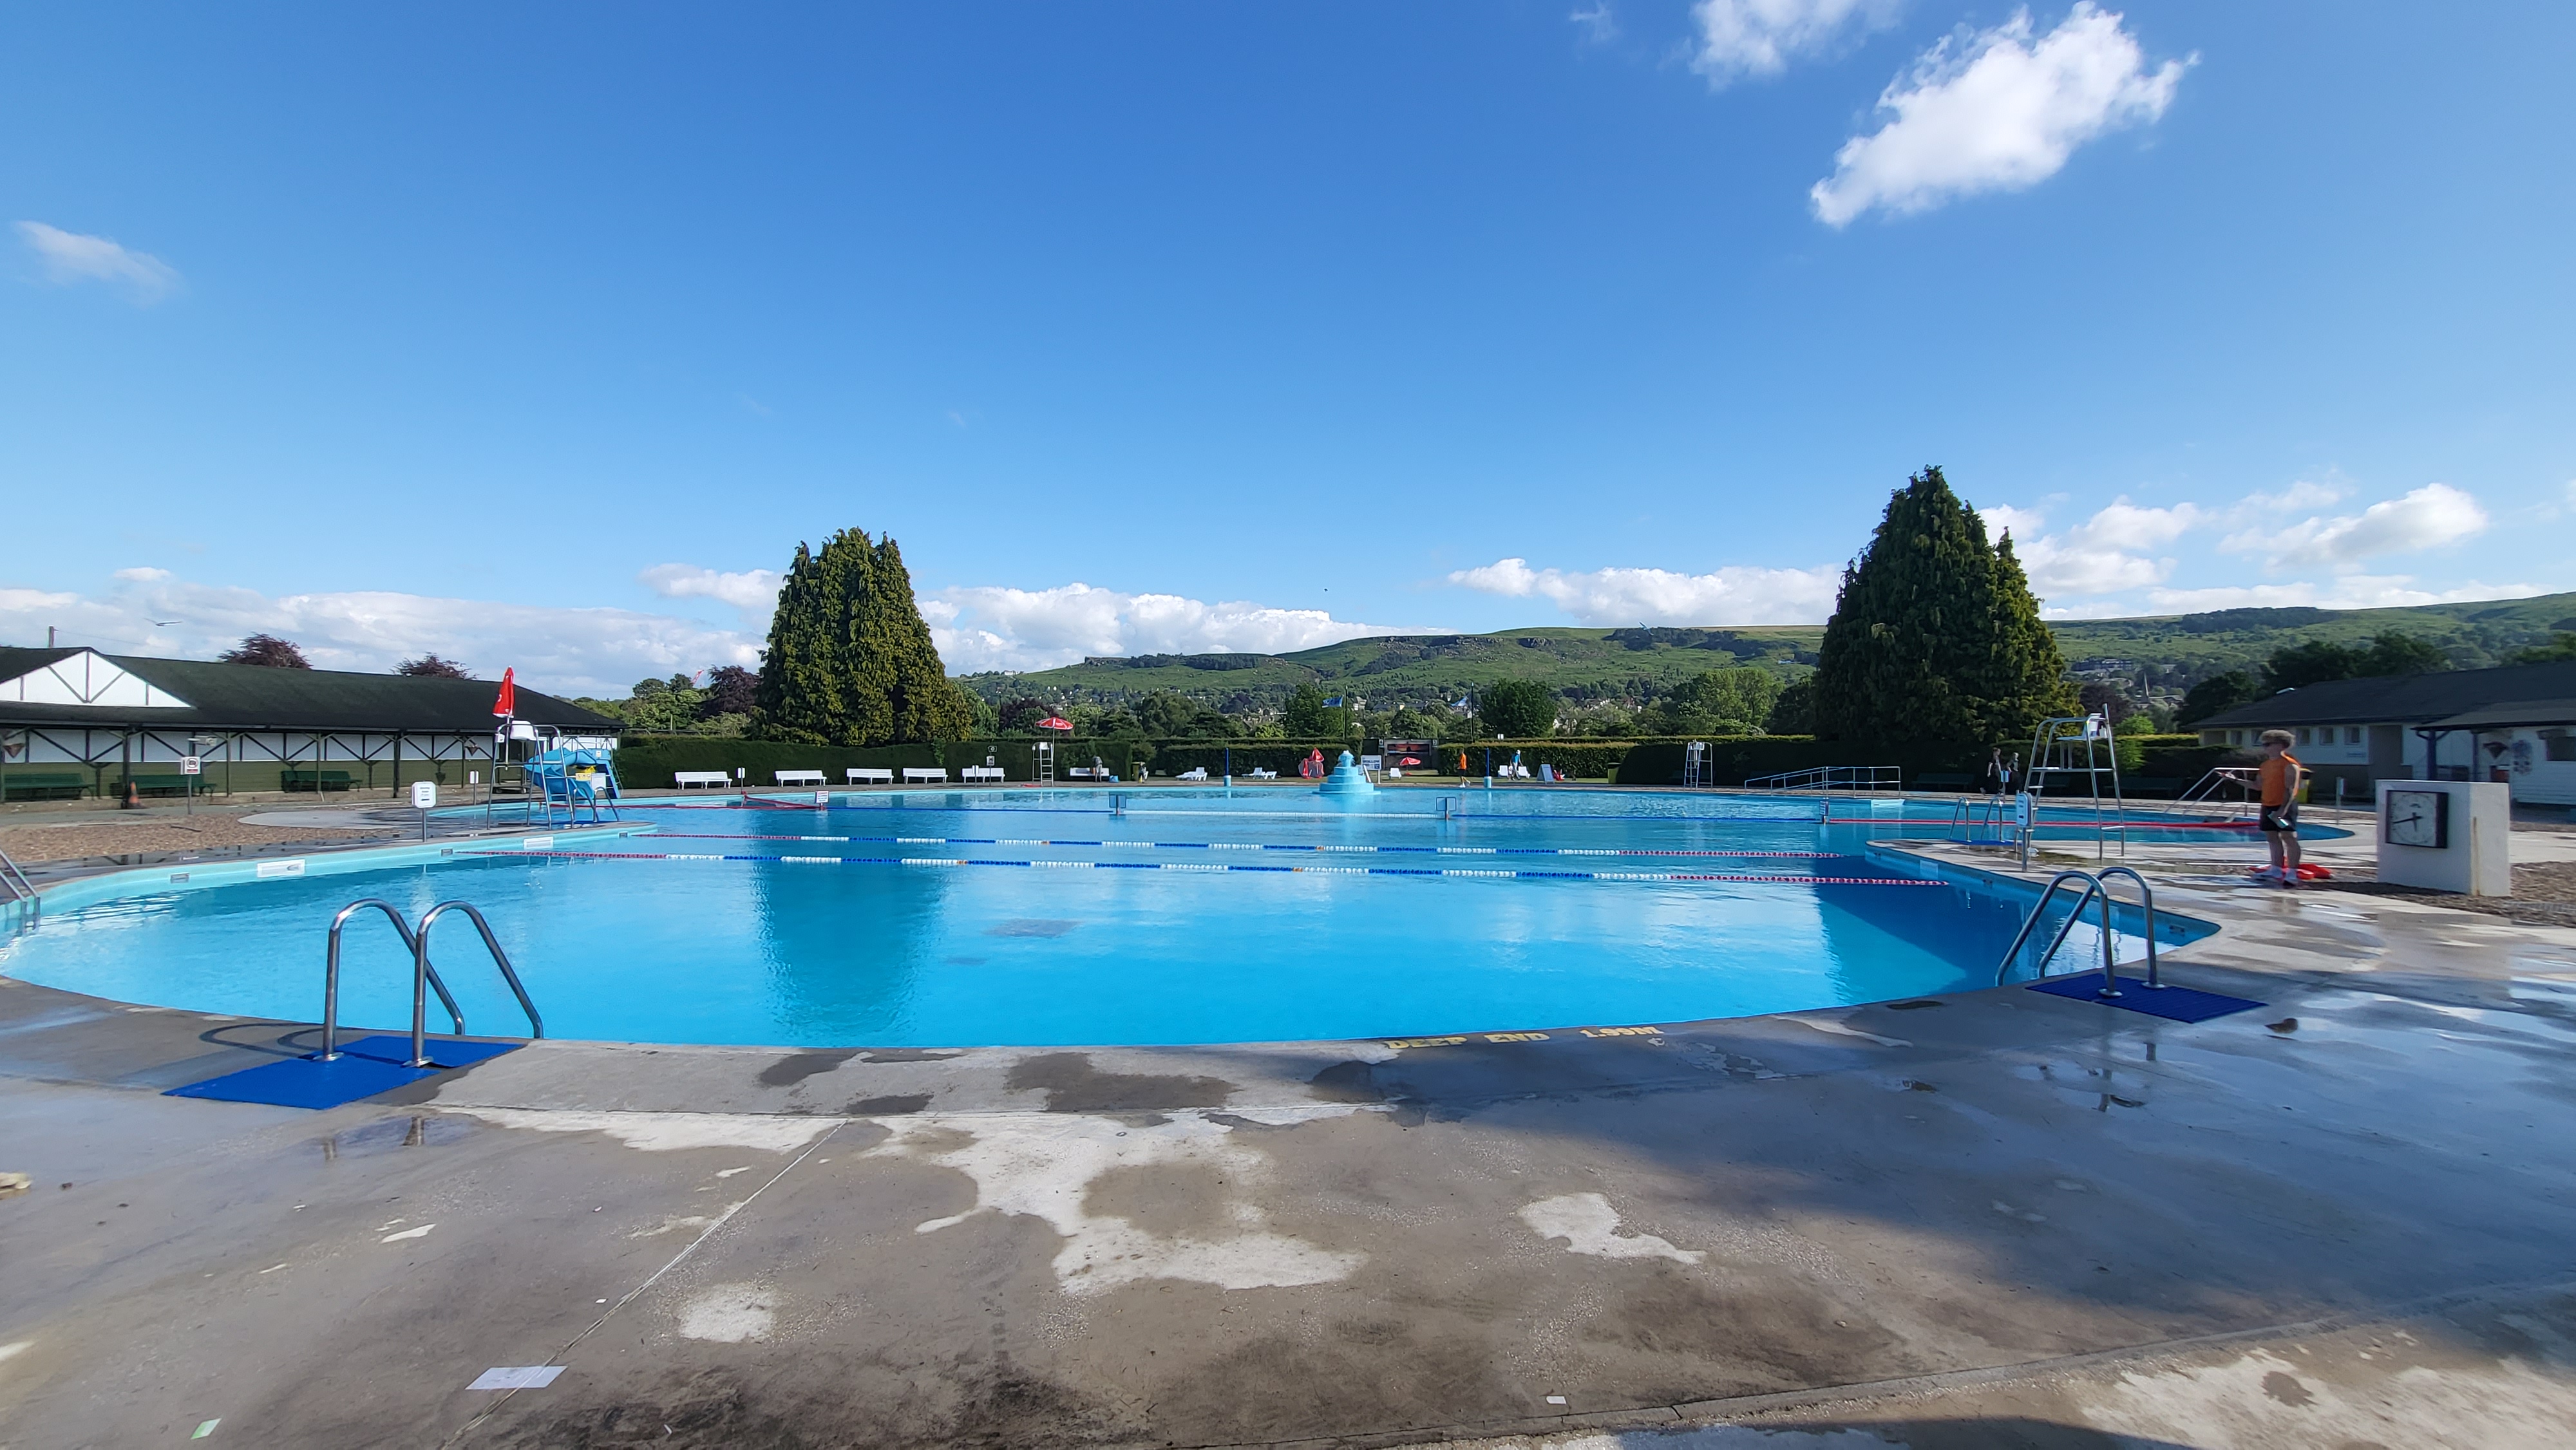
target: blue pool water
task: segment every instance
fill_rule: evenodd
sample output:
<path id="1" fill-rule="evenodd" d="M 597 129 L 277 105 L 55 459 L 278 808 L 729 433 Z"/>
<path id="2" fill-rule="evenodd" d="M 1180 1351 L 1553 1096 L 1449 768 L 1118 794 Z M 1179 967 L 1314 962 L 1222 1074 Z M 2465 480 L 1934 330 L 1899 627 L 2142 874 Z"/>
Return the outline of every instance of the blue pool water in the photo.
<path id="1" fill-rule="evenodd" d="M 834 794 L 832 806 L 699 801 L 629 811 L 642 834 L 561 836 L 529 852 L 516 837 L 406 859 L 313 857 L 308 875 L 212 884 L 131 873 L 120 888 L 78 887 L 0 952 L 0 970 L 29 981 L 122 1000 L 238 1015 L 317 1018 L 326 922 L 347 901 L 378 895 L 414 918 L 439 899 L 472 900 L 491 920 L 556 1038 L 796 1046 L 1169 1043 L 1424 1035 L 1723 1017 L 1881 1000 L 1990 984 L 2027 901 L 1868 857 L 1868 838 L 1942 832 L 1948 806 L 1835 801 L 1859 823 L 1822 823 L 1815 799 L 1392 789 L 1338 803 L 1307 790 L 1131 792 L 1122 813 L 1100 792 Z M 408 1025 L 409 962 L 380 916 L 353 922 L 344 959 L 343 1022 L 374 1029 Z M 440 926 L 434 954 L 477 1033 L 525 1032 L 468 923 L 452 917 Z M 2059 966 L 2083 960 L 2080 933 Z"/>

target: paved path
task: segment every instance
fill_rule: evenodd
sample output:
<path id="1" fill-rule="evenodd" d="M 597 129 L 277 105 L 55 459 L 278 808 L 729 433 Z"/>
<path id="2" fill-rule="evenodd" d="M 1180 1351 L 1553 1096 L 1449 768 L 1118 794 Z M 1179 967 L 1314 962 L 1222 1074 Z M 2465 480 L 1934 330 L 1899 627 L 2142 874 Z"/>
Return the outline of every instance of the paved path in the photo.
<path id="1" fill-rule="evenodd" d="M 270 1446 L 1366 1444 L 1544 1434 L 1590 1446 L 2110 1445 L 2546 1445 L 2575 1419 L 2576 936 L 2359 896 L 2168 888 L 2169 901 L 2229 928 L 2169 962 L 2184 984 L 2263 998 L 2267 1009 L 2192 1027 L 2014 988 L 1890 1005 L 1624 1032 L 1188 1050 L 802 1052 L 542 1043 L 402 1096 L 314 1114 L 156 1095 L 300 1039 L 290 1027 L 110 1005 L 0 980 L 0 1167 L 35 1172 L 35 1191 L 0 1203 L 0 1446 L 125 1446 L 207 1437 Z M 562 1365 L 544 1388 L 471 1390 L 488 1368 Z"/>

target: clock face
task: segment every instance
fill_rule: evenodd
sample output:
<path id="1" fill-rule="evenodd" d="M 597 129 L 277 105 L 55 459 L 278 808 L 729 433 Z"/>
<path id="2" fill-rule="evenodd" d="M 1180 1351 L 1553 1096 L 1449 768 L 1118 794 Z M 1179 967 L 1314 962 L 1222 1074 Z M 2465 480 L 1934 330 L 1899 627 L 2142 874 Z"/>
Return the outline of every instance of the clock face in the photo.
<path id="1" fill-rule="evenodd" d="M 2382 837 L 2387 843 L 2433 849 L 2447 848 L 2447 811 L 2449 796 L 2446 791 L 2390 790 L 2387 794 Z"/>

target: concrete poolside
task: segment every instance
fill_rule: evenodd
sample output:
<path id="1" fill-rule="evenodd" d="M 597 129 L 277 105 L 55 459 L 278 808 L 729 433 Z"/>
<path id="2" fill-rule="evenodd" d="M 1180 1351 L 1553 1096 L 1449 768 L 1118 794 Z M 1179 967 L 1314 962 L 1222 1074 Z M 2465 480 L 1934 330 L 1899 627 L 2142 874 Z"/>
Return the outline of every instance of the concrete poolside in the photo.
<path id="1" fill-rule="evenodd" d="M 2359 894 L 2197 887 L 2165 874 L 2159 902 L 2226 928 L 2166 958 L 2176 982 L 2263 999 L 2267 1009 L 2191 1026 L 2019 989 L 1593 1037 L 1556 1029 L 1399 1048 L 1376 1042 L 1186 1049 L 797 1052 L 544 1043 L 393 1096 L 316 1114 L 156 1095 L 309 1039 L 291 1027 L 120 1006 L 0 979 L 0 1169 L 34 1173 L 34 1191 L 0 1203 L 0 1446 L 129 1445 L 207 1436 L 270 1445 L 1210 1445 L 1618 1435 L 1623 1445 L 2558 1445 L 2576 1402 L 2576 934 Z M 493 1366 L 565 1365 L 551 1385 L 507 1393 L 466 1388 Z"/>

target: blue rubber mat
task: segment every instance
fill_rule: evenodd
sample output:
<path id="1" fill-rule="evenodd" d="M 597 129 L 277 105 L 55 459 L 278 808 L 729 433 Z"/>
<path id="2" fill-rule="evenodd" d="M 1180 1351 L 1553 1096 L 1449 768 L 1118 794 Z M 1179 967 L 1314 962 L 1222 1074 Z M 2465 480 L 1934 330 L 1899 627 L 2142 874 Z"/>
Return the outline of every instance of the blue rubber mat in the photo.
<path id="1" fill-rule="evenodd" d="M 2120 996 L 2112 999 L 2100 998 L 2101 976 L 2096 972 L 2055 977 L 2029 984 L 2029 989 L 2080 1001 L 2089 1001 L 2184 1023 L 2195 1023 L 2264 1006 L 2261 1002 L 2170 985 L 2150 989 L 2141 978 L 2118 977 Z"/>
<path id="2" fill-rule="evenodd" d="M 434 1067 L 418 1069 L 405 1066 L 412 1053 L 408 1035 L 370 1035 L 341 1045 L 339 1058 L 327 1063 L 311 1057 L 281 1059 L 168 1091 L 165 1095 L 312 1109 L 336 1107 L 514 1050 L 518 1044 L 430 1038 L 425 1049 Z"/>

